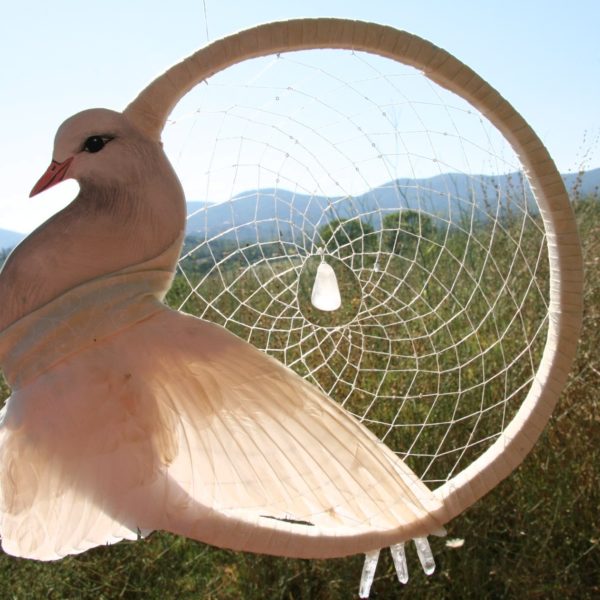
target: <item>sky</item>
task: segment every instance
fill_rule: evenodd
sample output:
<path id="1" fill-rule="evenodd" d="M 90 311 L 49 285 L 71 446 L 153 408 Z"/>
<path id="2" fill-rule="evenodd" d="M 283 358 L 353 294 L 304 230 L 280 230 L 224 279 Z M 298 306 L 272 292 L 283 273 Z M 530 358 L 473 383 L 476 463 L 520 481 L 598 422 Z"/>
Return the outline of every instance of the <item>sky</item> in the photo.
<path id="1" fill-rule="evenodd" d="M 100 2 L 81 2 L 77 0 L 33 1 L 24 0 L 5 4 L 0 25 L 0 106 L 2 110 L 0 149 L 0 229 L 28 232 L 57 210 L 76 194 L 77 186 L 70 181 L 29 200 L 28 193 L 50 162 L 55 129 L 66 117 L 86 108 L 100 106 L 122 110 L 155 76 L 208 42 L 256 24 L 289 18 L 331 16 L 374 21 L 414 33 L 447 50 L 475 70 L 517 108 L 544 142 L 562 173 L 600 166 L 600 153 L 597 139 L 600 134 L 600 36 L 596 33 L 600 15 L 600 4 L 594 0 L 559 1 L 555 0 L 394 0 L 305 0 L 301 2 L 209 0 L 104 0 Z"/>

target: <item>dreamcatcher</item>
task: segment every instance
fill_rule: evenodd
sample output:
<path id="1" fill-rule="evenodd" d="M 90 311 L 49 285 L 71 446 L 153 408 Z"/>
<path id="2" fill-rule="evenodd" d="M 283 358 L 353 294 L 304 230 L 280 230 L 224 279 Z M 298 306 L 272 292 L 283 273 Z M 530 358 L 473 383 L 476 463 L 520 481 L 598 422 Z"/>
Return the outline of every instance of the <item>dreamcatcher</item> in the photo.
<path id="1" fill-rule="evenodd" d="M 229 548 L 315 558 L 367 551 L 360 594 L 368 597 L 380 547 L 390 545 L 400 581 L 408 580 L 403 542 L 413 537 L 426 573 L 435 567 L 426 538 L 489 491 L 522 461 L 542 430 L 564 385 L 575 350 L 581 321 L 582 271 L 577 231 L 563 183 L 541 142 L 514 109 L 477 75 L 446 52 L 413 35 L 379 25 L 331 19 L 271 23 L 214 42 L 157 78 L 122 114 L 97 108 L 72 117 L 58 129 L 53 163 L 33 189 L 36 194 L 70 175 L 83 183 L 78 199 L 32 234 L 7 260 L 0 282 L 7 302 L 0 320 L 0 363 L 14 392 L 0 418 L 2 545 L 11 554 L 49 560 L 161 528 Z M 158 143 L 161 134 L 190 200 L 187 238 L 169 298 L 173 306 L 219 324 L 296 371 L 313 386 L 219 327 L 168 310 L 160 301 L 168 288 L 182 237 L 183 199 L 180 186 Z M 56 277 L 47 276 L 58 255 L 64 267 Z"/>
<path id="2" fill-rule="evenodd" d="M 443 502 L 445 522 L 457 515 L 500 482 L 521 462 L 543 429 L 565 381 L 579 335 L 582 276 L 578 238 L 564 186 L 545 148 L 527 124 L 495 90 L 452 56 L 416 36 L 379 25 L 327 19 L 268 24 L 213 43 L 195 55 L 196 73 L 175 67 L 167 73 L 177 87 L 203 82 L 173 111 L 163 136 L 186 188 L 208 203 L 190 204 L 188 242 L 179 264 L 179 276 L 172 302 L 181 309 L 219 323 L 297 371 L 352 413 L 405 461 Z M 379 552 L 367 557 L 361 592 L 367 595 Z M 406 580 L 404 557 L 394 556 L 401 580 Z M 427 573 L 434 565 L 424 549 L 421 554 Z"/>

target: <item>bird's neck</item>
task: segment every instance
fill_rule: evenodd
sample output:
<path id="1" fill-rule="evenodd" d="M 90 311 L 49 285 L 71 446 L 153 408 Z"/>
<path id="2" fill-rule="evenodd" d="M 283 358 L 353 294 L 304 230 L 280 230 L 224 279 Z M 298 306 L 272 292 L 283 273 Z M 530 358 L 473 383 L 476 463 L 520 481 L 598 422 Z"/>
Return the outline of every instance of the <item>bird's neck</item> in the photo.
<path id="1" fill-rule="evenodd" d="M 82 183 L 80 194 L 72 203 L 41 226 L 20 244 L 8 258 L 0 274 L 0 296 L 2 303 L 0 314 L 0 332 L 19 319 L 76 287 L 99 278 L 155 259 L 155 269 L 174 271 L 184 234 L 185 216 L 185 202 L 182 189 L 176 177 L 163 173 L 144 184 L 144 188 L 100 188 Z M 157 296 L 165 291 L 157 290 Z"/>

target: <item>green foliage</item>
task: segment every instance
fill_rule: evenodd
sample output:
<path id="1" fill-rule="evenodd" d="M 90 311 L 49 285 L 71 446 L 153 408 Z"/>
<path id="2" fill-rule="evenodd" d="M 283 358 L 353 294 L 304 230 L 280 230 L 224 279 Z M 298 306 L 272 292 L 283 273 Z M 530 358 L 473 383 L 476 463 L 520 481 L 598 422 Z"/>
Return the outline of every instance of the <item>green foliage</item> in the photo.
<path id="1" fill-rule="evenodd" d="M 584 328 L 575 364 L 565 391 L 544 433 L 521 467 L 487 496 L 448 525 L 448 535 L 466 540 L 462 548 L 450 549 L 443 538 L 430 540 L 438 568 L 429 579 L 421 572 L 413 547 L 407 545 L 410 580 L 404 589 L 397 583 L 388 553 L 383 551 L 371 595 L 373 600 L 394 599 L 404 594 L 423 599 L 567 598 L 588 599 L 600 597 L 600 444 L 600 354 L 600 203 L 596 200 L 580 200 L 575 205 L 584 247 L 586 275 Z M 277 599 L 282 600 L 338 600 L 356 597 L 363 557 L 320 561 L 292 560 L 224 551 L 165 533 L 154 533 L 146 540 L 100 548 L 53 563 L 39 563 L 6 556 L 0 556 L 0 594 L 3 598 L 28 599 L 109 599 L 113 598 L 239 600 Z M 440 272 L 453 272 L 454 257 L 461 257 L 475 273 L 482 259 L 476 246 L 467 248 L 459 235 L 446 239 L 444 255 L 436 251 L 436 232 L 429 232 L 421 216 L 420 235 L 430 240 L 432 247 L 425 259 L 445 261 Z M 326 239 L 351 245 L 366 226 L 355 221 L 353 225 L 338 223 Z M 168 299 L 177 306 L 188 296 L 185 282 L 178 278 Z M 442 291 L 432 284 L 427 287 L 428 301 L 433 303 Z M 199 313 L 207 307 L 195 298 L 185 307 Z M 413 286 L 421 285 L 416 270 L 403 274 Z M 398 215 L 403 230 L 409 233 L 416 224 Z M 500 237 L 494 250 L 500 257 L 507 238 Z M 409 261 L 402 258 L 408 252 L 400 250 L 399 269 Z M 516 274 L 526 279 L 525 266 L 517 266 Z M 472 308 L 476 311 L 482 309 L 476 296 Z M 536 310 L 533 304 L 522 308 L 525 312 Z M 234 303 L 236 298 L 224 298 L 223 303 Z M 263 301 L 254 289 L 257 305 Z M 3 397 L 9 392 L 1 381 Z M 292 265 L 294 260 L 285 258 L 284 264 Z M 468 321 L 459 325 L 468 331 Z M 400 241 L 405 249 L 409 238 Z M 501 273 L 501 261 L 494 267 Z"/>
<path id="2" fill-rule="evenodd" d="M 334 219 L 322 226 L 319 232 L 325 251 L 343 257 L 371 252 L 376 249 L 378 242 L 378 235 L 375 231 L 372 225 L 357 218 L 351 218 L 349 219 Z"/>
<path id="3" fill-rule="evenodd" d="M 424 213 L 412 210 L 402 210 L 385 216 L 382 221 L 382 249 L 392 253 L 408 261 L 416 262 L 428 272 L 436 262 L 444 244 L 443 231 L 437 229 L 432 218 Z M 463 246 L 465 241 L 459 240 L 459 246 Z"/>
<path id="4" fill-rule="evenodd" d="M 412 210 L 405 210 L 389 214 L 384 217 L 382 222 L 383 228 L 383 247 L 387 250 L 401 255 L 405 252 L 405 248 L 415 248 L 423 239 L 428 240 L 434 239 L 436 231 L 431 217 L 423 213 Z"/>

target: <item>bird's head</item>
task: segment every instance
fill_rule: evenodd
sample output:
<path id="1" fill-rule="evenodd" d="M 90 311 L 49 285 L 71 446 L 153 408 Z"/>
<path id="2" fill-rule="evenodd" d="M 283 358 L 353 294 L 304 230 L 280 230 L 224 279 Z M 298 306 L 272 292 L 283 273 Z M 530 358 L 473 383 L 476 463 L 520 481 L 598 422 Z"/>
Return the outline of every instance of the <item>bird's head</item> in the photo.
<path id="1" fill-rule="evenodd" d="M 69 118 L 59 127 L 55 139 L 52 163 L 31 191 L 31 197 L 66 179 L 76 179 L 83 189 L 87 183 L 96 187 L 119 185 L 130 186 L 142 182 L 155 169 L 162 153 L 159 142 L 149 138 L 133 125 L 123 113 L 97 108 L 81 112 Z"/>

